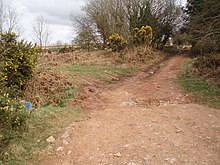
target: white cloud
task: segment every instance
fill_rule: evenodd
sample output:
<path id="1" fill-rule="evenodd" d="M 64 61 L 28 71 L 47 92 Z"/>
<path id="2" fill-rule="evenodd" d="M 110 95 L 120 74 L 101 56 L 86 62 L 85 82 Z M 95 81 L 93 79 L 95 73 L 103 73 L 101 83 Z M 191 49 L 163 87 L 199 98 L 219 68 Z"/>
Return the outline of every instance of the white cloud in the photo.
<path id="1" fill-rule="evenodd" d="M 54 43 L 58 40 L 61 40 L 63 42 L 70 42 L 72 33 L 71 30 L 71 24 L 70 17 L 71 13 L 76 14 L 80 13 L 81 11 L 81 6 L 85 3 L 84 0 L 8 0 L 11 6 L 16 9 L 21 13 L 22 17 L 22 24 L 23 28 L 25 31 L 23 35 L 26 39 L 32 41 L 34 36 L 33 35 L 32 26 L 34 22 L 36 16 L 41 14 L 45 15 L 46 19 L 47 19 L 50 30 L 52 33 L 52 41 L 49 43 Z"/>

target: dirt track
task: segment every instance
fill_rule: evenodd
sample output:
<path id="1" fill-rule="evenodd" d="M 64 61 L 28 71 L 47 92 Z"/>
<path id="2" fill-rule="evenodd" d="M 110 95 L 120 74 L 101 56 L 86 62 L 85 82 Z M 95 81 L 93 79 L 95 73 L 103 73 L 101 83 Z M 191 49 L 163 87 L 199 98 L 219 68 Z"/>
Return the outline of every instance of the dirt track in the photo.
<path id="1" fill-rule="evenodd" d="M 96 97 L 92 97 L 83 104 L 90 109 L 90 119 L 70 125 L 64 132 L 67 136 L 59 139 L 62 141 L 69 143 L 62 144 L 60 150 L 47 157 L 39 164 L 46 165 L 142 165 L 164 165 L 168 164 L 183 165 L 220 165 L 220 110 L 213 109 L 199 105 L 190 102 L 190 97 L 182 92 L 176 82 L 178 74 L 185 61 L 185 57 L 180 55 L 169 60 L 165 66 L 149 78 L 143 78 L 152 74 L 156 69 L 151 70 L 147 73 L 140 73 L 140 75 L 128 79 L 106 90 L 104 90 Z"/>

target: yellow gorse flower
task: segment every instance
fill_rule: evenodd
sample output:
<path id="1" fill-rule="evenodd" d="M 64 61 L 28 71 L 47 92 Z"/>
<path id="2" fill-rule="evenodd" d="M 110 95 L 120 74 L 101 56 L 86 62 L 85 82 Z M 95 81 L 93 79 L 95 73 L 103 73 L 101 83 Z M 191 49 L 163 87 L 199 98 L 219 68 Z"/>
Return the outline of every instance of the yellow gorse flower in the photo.
<path id="1" fill-rule="evenodd" d="M 125 48 L 128 43 L 127 40 L 124 39 L 123 36 L 122 36 L 119 34 L 116 33 L 112 34 L 110 37 L 109 35 L 109 40 L 107 44 L 111 47 L 113 51 L 119 51 Z"/>

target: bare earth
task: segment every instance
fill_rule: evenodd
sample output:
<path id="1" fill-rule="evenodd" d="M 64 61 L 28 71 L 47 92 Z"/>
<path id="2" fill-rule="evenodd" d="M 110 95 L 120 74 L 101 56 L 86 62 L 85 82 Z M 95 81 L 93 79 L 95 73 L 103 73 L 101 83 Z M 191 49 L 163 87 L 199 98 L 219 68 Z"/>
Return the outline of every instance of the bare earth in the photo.
<path id="1" fill-rule="evenodd" d="M 177 76 L 183 65 L 186 59 L 183 55 L 178 55 L 170 59 L 165 66 L 156 71 L 158 68 L 153 68 L 147 72 L 140 73 L 102 91 L 96 96 L 91 97 L 83 102 L 85 107 L 89 108 L 90 117 L 89 119 L 78 123 L 74 123 L 64 130 L 64 134 L 59 138 L 60 146 L 53 154 L 46 157 L 40 164 L 45 165 L 167 165 L 171 164 L 178 165 L 220 165 L 220 110 L 215 109 L 191 103 L 191 96 L 183 93 L 177 83 Z"/>

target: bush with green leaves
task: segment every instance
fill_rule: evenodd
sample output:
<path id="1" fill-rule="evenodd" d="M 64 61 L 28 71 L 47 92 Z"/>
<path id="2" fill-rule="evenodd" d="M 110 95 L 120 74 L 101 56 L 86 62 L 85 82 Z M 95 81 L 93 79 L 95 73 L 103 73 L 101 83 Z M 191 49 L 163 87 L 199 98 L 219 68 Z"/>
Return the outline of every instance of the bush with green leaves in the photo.
<path id="1" fill-rule="evenodd" d="M 153 36 L 153 31 L 151 27 L 147 25 L 146 26 L 142 26 L 139 30 L 139 28 L 135 28 L 133 29 L 133 33 L 131 37 L 130 38 L 132 43 L 136 46 L 149 44 Z"/>
<path id="2" fill-rule="evenodd" d="M 0 34 L 0 60 L 1 58 L 0 65 L 0 90 L 4 90 L 2 88 L 12 95 L 13 97 L 17 97 L 15 95 L 15 91 L 17 92 L 23 88 L 27 81 L 31 79 L 33 77 L 36 65 L 37 60 L 36 59 L 37 52 L 37 48 L 30 43 L 28 43 L 23 40 L 19 40 L 17 35 L 14 33 L 3 33 L 5 34 Z"/>
<path id="3" fill-rule="evenodd" d="M 128 43 L 127 40 L 124 39 L 122 35 L 115 33 L 113 34 L 109 37 L 108 44 L 114 52 L 117 51 L 119 52 L 120 51 L 124 49 L 124 47 L 125 49 Z"/>

